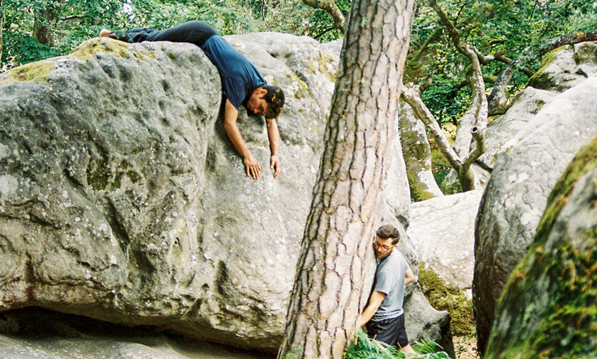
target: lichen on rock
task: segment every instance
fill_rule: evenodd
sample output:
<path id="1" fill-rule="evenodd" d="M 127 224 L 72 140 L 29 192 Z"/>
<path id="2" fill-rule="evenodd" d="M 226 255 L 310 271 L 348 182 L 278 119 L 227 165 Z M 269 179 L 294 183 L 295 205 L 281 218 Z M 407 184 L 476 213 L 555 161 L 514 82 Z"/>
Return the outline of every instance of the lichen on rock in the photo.
<path id="1" fill-rule="evenodd" d="M 32 81 L 35 83 L 39 83 L 46 82 L 51 72 L 54 67 L 54 61 L 50 60 L 41 61 L 27 64 L 10 70 L 6 79 L 3 83 Z"/>

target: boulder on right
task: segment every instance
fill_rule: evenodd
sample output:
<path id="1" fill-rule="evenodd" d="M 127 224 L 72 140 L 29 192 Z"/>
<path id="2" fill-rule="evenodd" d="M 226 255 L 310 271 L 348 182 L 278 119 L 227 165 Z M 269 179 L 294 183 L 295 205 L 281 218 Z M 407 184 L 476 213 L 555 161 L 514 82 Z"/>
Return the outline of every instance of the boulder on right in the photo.
<path id="1" fill-rule="evenodd" d="M 597 358 L 597 350 L 597 238 L 597 136 L 591 143 L 580 151 L 558 181 L 551 194 L 533 242 L 526 256 L 512 274 L 499 304 L 486 353 L 484 359 L 507 358 Z"/>
<path id="2" fill-rule="evenodd" d="M 487 344 L 497 302 L 510 275 L 527 251 L 547 202 L 548 195 L 574 155 L 597 134 L 597 78 L 589 78 L 577 86 L 559 95 L 542 109 L 522 130 L 502 147 L 495 164 L 492 176 L 486 188 L 478 213 L 475 228 L 475 266 L 473 284 L 473 303 L 477 325 L 478 347 L 482 354 Z"/>

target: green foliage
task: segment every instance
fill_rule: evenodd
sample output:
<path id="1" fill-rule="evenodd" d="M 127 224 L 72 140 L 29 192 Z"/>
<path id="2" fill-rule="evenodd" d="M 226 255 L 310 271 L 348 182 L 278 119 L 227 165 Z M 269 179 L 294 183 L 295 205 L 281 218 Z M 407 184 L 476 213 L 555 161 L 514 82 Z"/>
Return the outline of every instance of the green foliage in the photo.
<path id="1" fill-rule="evenodd" d="M 503 51 L 507 58 L 518 59 L 515 63 L 519 69 L 529 65 L 535 71 L 540 68 L 539 50 L 546 40 L 561 35 L 597 28 L 597 3 L 584 0 L 542 1 L 530 0 L 487 0 L 481 1 L 459 0 L 446 0 L 439 3 L 461 34 L 463 40 L 474 46 L 483 54 L 490 54 Z M 450 38 L 445 31 L 425 49 L 427 55 L 424 60 L 416 59 L 424 62 L 426 71 L 424 78 L 420 80 L 425 90 L 422 94 L 422 99 L 441 124 L 456 121 L 469 107 L 471 93 L 468 87 L 462 88 L 470 64 L 467 59 L 456 51 Z M 417 51 L 440 27 L 437 15 L 425 2 L 419 2 L 411 33 L 411 53 L 407 60 L 407 64 L 414 59 Z M 495 61 L 482 67 L 485 76 L 498 76 L 507 64 Z M 511 95 L 526 85 L 528 78 L 521 71 L 516 71 L 512 80 Z M 491 90 L 492 83 L 486 83 L 487 92 Z"/>
<path id="2" fill-rule="evenodd" d="M 411 345 L 417 354 L 411 355 L 402 352 L 393 347 L 379 341 L 368 338 L 367 334 L 359 329 L 356 335 L 356 340 L 350 344 L 344 355 L 345 359 L 392 359 L 401 358 L 424 359 L 447 359 L 450 357 L 444 352 L 437 350 L 442 348 L 434 342 L 430 341 L 424 341 Z"/>
<path id="3" fill-rule="evenodd" d="M 225 1 L 215 0 L 24 0 L 4 0 L 2 7 L 4 18 L 3 24 L 4 46 L 2 57 L 2 66 L 9 68 L 38 60 L 70 53 L 83 41 L 98 35 L 101 28 L 116 29 L 143 27 L 165 28 L 191 20 L 200 19 L 212 24 L 222 35 L 248 32 L 280 29 L 289 31 L 304 18 L 304 7 L 297 6 L 297 0 L 271 0 L 267 1 L 229 0 Z M 33 36 L 35 27 L 48 26 L 55 41 L 50 45 L 41 44 Z M 292 12 L 296 12 L 296 16 L 287 16 Z M 54 15 L 47 13 L 52 8 Z"/>

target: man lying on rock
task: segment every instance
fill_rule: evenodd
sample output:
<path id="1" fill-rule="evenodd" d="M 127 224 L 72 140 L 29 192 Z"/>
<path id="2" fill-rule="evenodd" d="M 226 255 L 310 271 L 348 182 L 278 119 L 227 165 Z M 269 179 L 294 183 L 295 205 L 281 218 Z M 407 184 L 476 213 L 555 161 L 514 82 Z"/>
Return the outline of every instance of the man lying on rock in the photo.
<path id="1" fill-rule="evenodd" d="M 100 37 L 108 37 L 130 43 L 146 41 L 163 41 L 192 43 L 200 47 L 215 66 L 220 74 L 223 94 L 226 99 L 224 118 L 224 128 L 232 143 L 242 156 L 247 175 L 255 179 L 259 179 L 261 167 L 258 162 L 249 150 L 237 126 L 238 112 L 241 105 L 245 106 L 249 111 L 255 114 L 264 114 L 266 121 L 271 153 L 270 166 L 274 171 L 274 178 L 277 178 L 281 170 L 278 150 L 280 137 L 276 119 L 282 110 L 285 100 L 284 92 L 278 86 L 269 86 L 254 65 L 243 55 L 218 34 L 215 30 L 205 23 L 200 21 L 192 21 L 164 30 L 158 30 L 147 28 L 140 28 L 113 32 L 105 29 L 100 32 Z"/>
<path id="2" fill-rule="evenodd" d="M 377 265 L 373 290 L 366 308 L 357 320 L 357 328 L 365 325 L 369 337 L 393 346 L 398 345 L 405 352 L 414 353 L 408 339 L 405 327 L 403 303 L 406 284 L 416 281 L 414 274 L 400 251 L 396 248 L 400 238 L 398 230 L 390 225 L 384 225 L 377 230 L 374 242 L 374 250 L 377 260 Z"/>

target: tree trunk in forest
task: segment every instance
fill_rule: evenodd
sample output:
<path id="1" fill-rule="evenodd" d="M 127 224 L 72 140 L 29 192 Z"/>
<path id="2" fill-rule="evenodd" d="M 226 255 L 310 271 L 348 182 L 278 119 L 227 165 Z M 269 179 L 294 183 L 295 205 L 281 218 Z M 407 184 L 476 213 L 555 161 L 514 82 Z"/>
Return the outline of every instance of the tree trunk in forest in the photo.
<path id="1" fill-rule="evenodd" d="M 289 306 L 284 340 L 278 355 L 279 359 L 291 354 L 293 359 L 304 358 L 342 358 L 347 344 L 354 333 L 357 316 L 364 305 L 361 301 L 366 261 L 371 259 L 371 243 L 377 212 L 381 197 L 387 150 L 390 146 L 399 95 L 402 72 L 408 48 L 414 0 L 382 1 L 353 0 L 347 32 L 343 47 L 338 79 L 324 138 L 325 148 L 313 194 L 313 200 L 302 243 L 292 295 Z"/>
<path id="2" fill-rule="evenodd" d="M 2 62 L 3 44 L 3 13 L 2 0 L 0 0 L 0 67 Z"/>
<path id="3" fill-rule="evenodd" d="M 59 14 L 59 10 L 62 0 L 51 0 L 48 1 L 44 10 L 37 15 L 34 24 L 32 35 L 34 37 L 42 44 L 50 46 L 53 46 L 55 41 L 54 34 L 54 30 Z"/>

